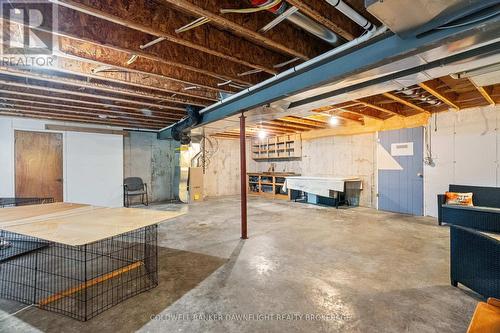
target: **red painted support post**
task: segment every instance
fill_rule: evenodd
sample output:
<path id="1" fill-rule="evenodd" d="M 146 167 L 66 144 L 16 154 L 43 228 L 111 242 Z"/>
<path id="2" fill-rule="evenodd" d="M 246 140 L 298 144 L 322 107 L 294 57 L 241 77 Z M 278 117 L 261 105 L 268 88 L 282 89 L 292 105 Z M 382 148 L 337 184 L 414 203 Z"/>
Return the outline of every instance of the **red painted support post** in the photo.
<path id="1" fill-rule="evenodd" d="M 246 170 L 246 144 L 245 121 L 245 117 L 243 112 L 240 117 L 240 165 L 241 177 L 240 175 L 241 183 L 241 239 L 248 239 L 247 232 L 247 184 L 246 179 L 247 175 Z"/>

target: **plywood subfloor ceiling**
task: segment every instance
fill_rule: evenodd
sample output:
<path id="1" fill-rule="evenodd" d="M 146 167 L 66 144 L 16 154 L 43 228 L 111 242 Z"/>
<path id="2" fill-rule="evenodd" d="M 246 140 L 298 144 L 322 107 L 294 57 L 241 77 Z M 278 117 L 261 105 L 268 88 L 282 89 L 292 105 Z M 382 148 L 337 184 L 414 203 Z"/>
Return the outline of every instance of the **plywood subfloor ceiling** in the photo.
<path id="1" fill-rule="evenodd" d="M 34 67 L 0 66 L 0 115 L 60 120 L 156 130 L 173 123 L 184 117 L 186 105 L 207 106 L 218 100 L 218 93 L 235 93 L 316 56 L 332 48 L 329 44 L 286 21 L 263 33 L 259 30 L 277 17 L 268 11 L 248 14 L 221 13 L 221 9 L 240 9 L 250 7 L 250 1 L 208 0 L 53 0 L 58 17 L 57 30 L 57 49 L 54 53 L 51 66 Z M 296 6 L 300 12 L 336 32 L 346 42 L 360 36 L 363 32 L 359 26 L 322 0 L 301 1 L 287 0 L 289 6 Z M 362 0 L 346 0 L 353 8 L 376 24 L 381 24 L 365 11 Z M 205 17 L 205 23 L 188 30 L 179 29 Z M 303 125 L 289 123 L 288 128 L 316 127 L 316 123 Z M 4 16 L 2 23 L 17 28 L 16 24 Z"/>

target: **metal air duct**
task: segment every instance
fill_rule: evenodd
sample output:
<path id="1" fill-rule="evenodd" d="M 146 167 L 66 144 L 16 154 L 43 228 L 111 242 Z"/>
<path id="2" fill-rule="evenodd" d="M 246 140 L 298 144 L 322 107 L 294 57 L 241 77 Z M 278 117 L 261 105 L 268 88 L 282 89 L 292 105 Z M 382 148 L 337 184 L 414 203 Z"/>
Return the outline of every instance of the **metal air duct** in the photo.
<path id="1" fill-rule="evenodd" d="M 419 35 L 478 12 L 489 7 L 498 6 L 498 0 L 392 0 L 365 0 L 365 6 L 368 12 L 369 12 L 388 27 L 389 29 L 403 38 L 407 38 Z M 463 22 L 458 23 L 463 25 Z"/>
<path id="2" fill-rule="evenodd" d="M 283 20 L 278 18 L 284 14 L 286 15 L 285 19 L 291 22 L 297 26 L 334 46 L 340 46 L 344 41 L 344 39 L 325 27 L 301 13 L 297 11 L 295 11 L 288 15 L 284 13 L 291 8 L 284 0 L 268 10 L 278 16 L 276 20 L 277 24 Z M 270 0 L 251 0 L 251 4 L 256 7 L 263 7 L 268 5 L 273 2 Z M 270 30 L 271 26 L 266 30 Z"/>
<path id="3" fill-rule="evenodd" d="M 202 108 L 189 105 L 185 108 L 188 116 L 173 126 L 171 131 L 173 140 L 180 141 L 181 144 L 190 144 L 191 139 L 188 133 L 187 133 L 191 128 L 199 123 L 201 119 L 199 112 Z"/>

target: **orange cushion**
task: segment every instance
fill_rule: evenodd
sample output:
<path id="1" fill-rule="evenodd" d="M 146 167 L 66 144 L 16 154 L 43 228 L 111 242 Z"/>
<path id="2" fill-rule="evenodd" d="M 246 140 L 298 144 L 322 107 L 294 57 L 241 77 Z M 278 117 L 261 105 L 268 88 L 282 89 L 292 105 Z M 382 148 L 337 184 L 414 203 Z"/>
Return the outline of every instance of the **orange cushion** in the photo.
<path id="1" fill-rule="evenodd" d="M 473 202 L 472 198 L 473 194 L 472 192 L 467 193 L 451 192 L 445 192 L 446 200 L 446 204 L 453 205 L 473 206 Z"/>
<path id="2" fill-rule="evenodd" d="M 467 333 L 500 333 L 500 307 L 496 306 L 500 302 L 488 300 L 488 303 L 480 302 L 477 306 L 468 329 Z"/>

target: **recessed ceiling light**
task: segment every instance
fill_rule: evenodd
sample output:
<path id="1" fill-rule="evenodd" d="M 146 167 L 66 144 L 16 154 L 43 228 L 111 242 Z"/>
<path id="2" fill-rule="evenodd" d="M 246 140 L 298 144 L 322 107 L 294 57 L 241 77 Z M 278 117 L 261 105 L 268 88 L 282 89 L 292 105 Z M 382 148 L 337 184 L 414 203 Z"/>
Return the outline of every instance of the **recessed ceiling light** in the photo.
<path id="1" fill-rule="evenodd" d="M 331 116 L 329 120 L 329 124 L 332 126 L 335 126 L 339 124 L 339 118 L 335 116 Z"/>

